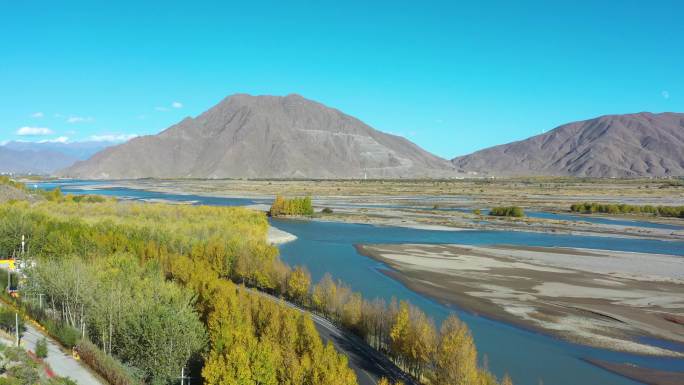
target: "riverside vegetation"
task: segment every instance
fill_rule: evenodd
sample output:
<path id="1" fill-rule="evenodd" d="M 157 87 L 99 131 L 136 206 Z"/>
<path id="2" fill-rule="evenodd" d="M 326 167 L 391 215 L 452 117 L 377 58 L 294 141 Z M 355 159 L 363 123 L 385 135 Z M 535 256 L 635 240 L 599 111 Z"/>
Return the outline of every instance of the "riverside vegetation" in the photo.
<path id="1" fill-rule="evenodd" d="M 28 236 L 29 255 L 37 264 L 29 270 L 20 305 L 32 317 L 38 320 L 66 346 L 77 346 L 82 358 L 112 384 L 173 383 L 184 365 L 208 384 L 277 384 L 344 385 L 357 383 L 345 356 L 338 354 L 330 343 L 324 346 L 309 316 L 241 289 L 233 281 L 281 296 L 320 312 L 363 338 L 416 377 L 431 384 L 497 384 L 496 378 L 477 364 L 477 352 L 467 326 L 453 316 L 444 322 L 439 333 L 422 311 L 406 302 L 385 304 L 382 300 L 368 301 L 328 275 L 311 289 L 310 275 L 301 266 L 292 269 L 280 261 L 276 248 L 265 243 L 268 222 L 263 214 L 242 208 L 148 204 L 60 197 L 56 192 L 53 200 L 35 203 L 17 202 L 0 205 L 0 252 L 7 254 L 18 248 L 22 233 Z"/>
<path id="2" fill-rule="evenodd" d="M 666 217 L 684 218 L 684 206 L 661 206 L 645 205 L 641 206 L 637 205 L 619 204 L 611 204 L 591 202 L 584 202 L 586 203 L 573 204 L 569 207 L 572 212 L 587 213 L 628 214 L 645 214 Z"/>

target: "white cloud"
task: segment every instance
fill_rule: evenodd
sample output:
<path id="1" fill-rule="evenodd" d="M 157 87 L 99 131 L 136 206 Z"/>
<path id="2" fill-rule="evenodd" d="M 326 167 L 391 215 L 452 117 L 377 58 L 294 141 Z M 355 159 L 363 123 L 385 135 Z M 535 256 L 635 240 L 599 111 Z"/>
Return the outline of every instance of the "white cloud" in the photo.
<path id="1" fill-rule="evenodd" d="M 30 115 L 32 116 L 30 117 L 35 118 L 40 118 L 44 117 L 44 113 L 42 112 L 36 112 Z"/>
<path id="2" fill-rule="evenodd" d="M 18 135 L 23 136 L 44 136 L 53 134 L 53 131 L 51 129 L 43 127 L 35 127 L 25 126 L 20 128 L 16 131 L 17 136 Z"/>
<path id="3" fill-rule="evenodd" d="M 164 111 L 169 111 L 172 109 L 179 109 L 183 107 L 183 103 L 182 103 L 178 101 L 175 101 L 171 103 L 170 106 L 158 106 L 154 108 L 155 111 L 166 112 Z"/>
<path id="4" fill-rule="evenodd" d="M 68 123 L 75 123 L 90 122 L 94 120 L 92 117 L 70 116 L 67 120 Z"/>
<path id="5" fill-rule="evenodd" d="M 103 142 L 123 142 L 136 137 L 139 135 L 133 134 L 105 134 L 103 135 L 93 135 L 88 138 L 92 141 Z"/>
<path id="6" fill-rule="evenodd" d="M 38 143 L 67 143 L 69 142 L 69 138 L 65 136 L 61 136 L 53 139 L 47 139 L 38 141 Z"/>
<path id="7" fill-rule="evenodd" d="M 661 93 L 661 94 L 664 99 L 668 99 L 670 98 L 670 94 L 669 91 L 665 90 L 664 89 Z"/>

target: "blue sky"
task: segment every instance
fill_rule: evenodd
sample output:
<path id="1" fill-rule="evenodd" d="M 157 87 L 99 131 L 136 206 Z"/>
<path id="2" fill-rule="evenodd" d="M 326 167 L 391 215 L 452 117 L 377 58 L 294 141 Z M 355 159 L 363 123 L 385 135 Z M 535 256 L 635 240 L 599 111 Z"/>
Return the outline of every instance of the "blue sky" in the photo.
<path id="1" fill-rule="evenodd" d="M 78 140 L 116 138 L 156 133 L 187 116 L 196 116 L 228 95 L 238 93 L 286 95 L 294 92 L 344 111 L 381 130 L 405 136 L 438 155 L 448 158 L 500 143 L 526 138 L 567 122 L 613 113 L 684 111 L 684 2 L 680 1 L 419 1 L 291 1 L 255 2 L 28 1 L 0 0 L 0 140 Z"/>

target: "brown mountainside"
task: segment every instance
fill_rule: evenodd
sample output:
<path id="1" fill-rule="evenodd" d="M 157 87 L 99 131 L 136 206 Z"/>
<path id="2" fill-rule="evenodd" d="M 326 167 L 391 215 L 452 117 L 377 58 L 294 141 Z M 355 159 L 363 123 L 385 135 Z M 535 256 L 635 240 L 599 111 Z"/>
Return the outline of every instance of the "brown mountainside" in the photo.
<path id="1" fill-rule="evenodd" d="M 516 176 L 547 175 L 593 177 L 649 177 L 684 176 L 684 113 L 639 113 L 622 115 L 609 115 L 583 121 L 562 125 L 546 133 L 520 141 L 488 148 L 468 155 L 455 158 L 451 161 L 459 171 L 480 173 L 497 176 Z"/>
<path id="2" fill-rule="evenodd" d="M 187 118 L 157 135 L 139 137 L 121 145 L 103 150 L 86 161 L 79 162 L 59 173 L 67 177 L 113 179 L 155 177 L 231 178 L 365 178 L 405 178 L 448 177 L 456 174 L 450 162 L 428 153 L 404 138 L 377 131 L 360 121 L 339 111 L 296 95 L 280 96 L 254 96 L 239 94 L 229 97 L 196 118 Z"/>

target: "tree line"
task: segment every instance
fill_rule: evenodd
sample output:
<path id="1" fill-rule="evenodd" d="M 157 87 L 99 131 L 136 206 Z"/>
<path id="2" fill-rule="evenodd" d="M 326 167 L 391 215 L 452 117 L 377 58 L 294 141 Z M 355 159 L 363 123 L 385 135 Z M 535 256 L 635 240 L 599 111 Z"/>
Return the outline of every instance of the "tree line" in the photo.
<path id="1" fill-rule="evenodd" d="M 669 217 L 684 218 L 684 206 L 663 206 L 643 205 L 613 204 L 590 202 L 571 204 L 570 209 L 573 212 L 593 214 L 591 213 L 624 214 L 646 214 L 664 217 Z"/>
<path id="2" fill-rule="evenodd" d="M 335 281 L 330 274 L 325 274 L 319 282 L 312 286 L 310 275 L 304 267 L 296 267 L 289 276 L 284 289 L 284 295 L 292 301 L 309 308 L 358 335 L 374 348 L 385 354 L 395 363 L 419 381 L 435 385 L 489 385 L 499 384 L 495 376 L 486 369 L 478 365 L 477 352 L 473 338 L 466 324 L 462 322 L 454 315 L 449 316 L 438 330 L 433 322 L 422 310 L 406 301 L 397 302 L 394 298 L 388 305 L 383 299 L 368 300 L 341 281 Z M 505 376 L 500 384 L 512 384 L 510 377 Z"/>

